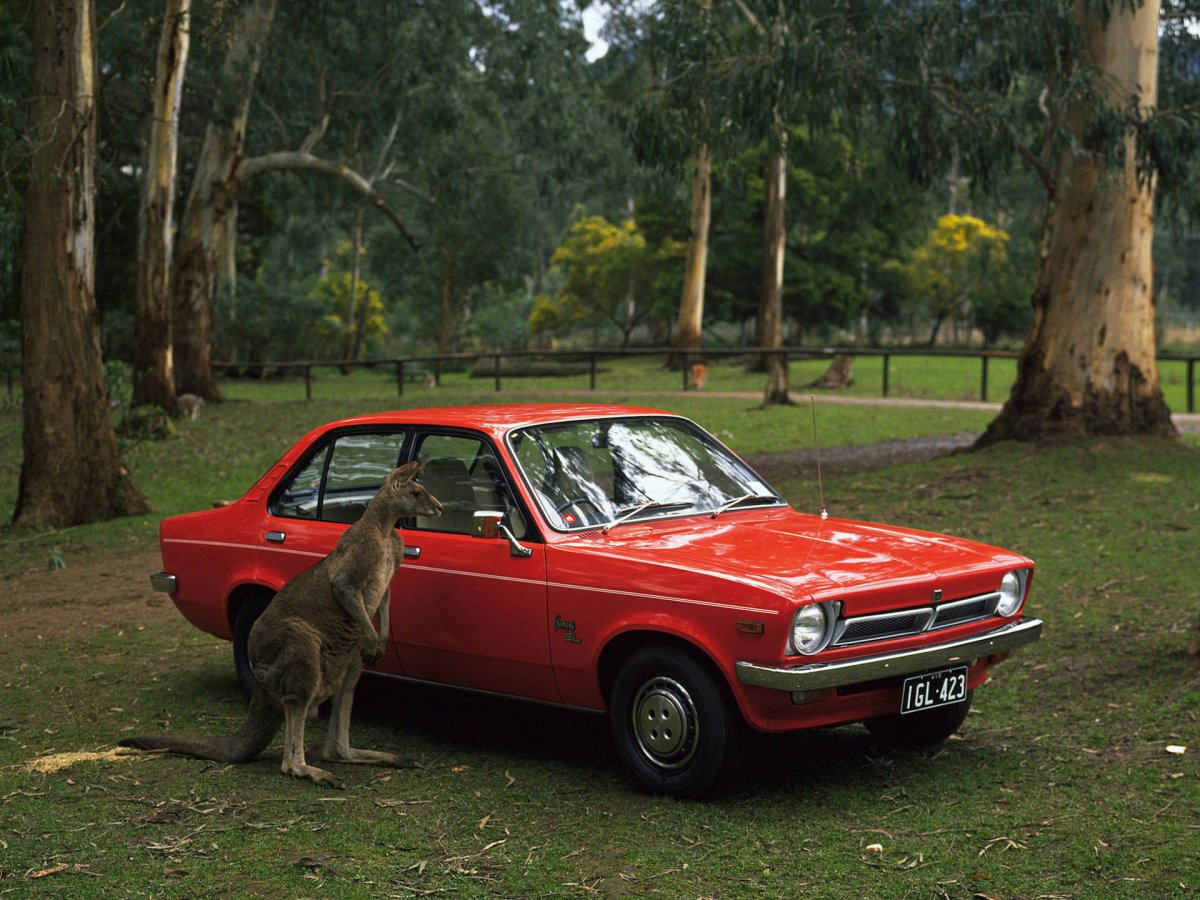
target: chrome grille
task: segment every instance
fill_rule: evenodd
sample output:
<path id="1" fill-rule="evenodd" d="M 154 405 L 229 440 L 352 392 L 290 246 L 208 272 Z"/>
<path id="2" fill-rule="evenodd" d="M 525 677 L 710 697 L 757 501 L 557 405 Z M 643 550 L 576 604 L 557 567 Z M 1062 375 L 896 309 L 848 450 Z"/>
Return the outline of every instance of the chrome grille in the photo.
<path id="1" fill-rule="evenodd" d="M 831 645 L 842 646 L 920 633 L 928 627 L 933 615 L 933 610 L 927 608 L 851 618 L 840 622 Z"/>
<path id="2" fill-rule="evenodd" d="M 830 646 L 835 647 L 909 636 L 984 619 L 994 615 L 999 598 L 998 591 L 986 594 L 950 601 L 933 606 L 847 618 L 838 622 Z"/>
<path id="3" fill-rule="evenodd" d="M 986 618 L 994 614 L 1000 597 L 998 591 L 987 594 L 945 603 L 934 608 L 934 619 L 930 627 L 933 629 L 942 628 Z"/>

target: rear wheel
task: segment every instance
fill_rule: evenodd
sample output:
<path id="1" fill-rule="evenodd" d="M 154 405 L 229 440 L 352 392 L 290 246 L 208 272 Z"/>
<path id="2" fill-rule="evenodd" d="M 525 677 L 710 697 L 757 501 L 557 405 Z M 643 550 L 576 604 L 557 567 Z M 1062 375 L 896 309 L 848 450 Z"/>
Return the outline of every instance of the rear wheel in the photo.
<path id="1" fill-rule="evenodd" d="M 944 741 L 960 728 L 968 713 L 972 699 L 972 691 L 967 691 L 965 699 L 958 703 L 904 715 L 894 714 L 869 719 L 864 723 L 873 736 L 881 743 L 893 749 L 911 749 L 935 745 Z"/>
<path id="2" fill-rule="evenodd" d="M 240 684 L 247 696 L 252 696 L 256 685 L 256 679 L 250 665 L 248 650 L 248 641 L 251 629 L 268 605 L 272 597 L 265 594 L 258 594 L 246 600 L 239 608 L 234 621 L 232 642 L 235 671 Z"/>
<path id="3" fill-rule="evenodd" d="M 622 665 L 613 684 L 610 706 L 611 726 L 618 755 L 638 783 L 647 790 L 695 798 L 711 792 L 735 767 L 740 753 L 743 722 L 721 679 L 692 655 L 674 647 L 656 645 L 637 650 Z"/>

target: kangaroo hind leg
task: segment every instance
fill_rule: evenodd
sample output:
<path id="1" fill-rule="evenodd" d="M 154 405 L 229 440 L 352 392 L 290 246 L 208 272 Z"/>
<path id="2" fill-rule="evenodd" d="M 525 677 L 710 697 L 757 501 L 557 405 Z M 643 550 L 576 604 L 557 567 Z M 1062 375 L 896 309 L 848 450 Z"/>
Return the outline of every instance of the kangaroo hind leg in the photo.
<path id="1" fill-rule="evenodd" d="M 362 661 L 356 657 L 351 659 L 337 691 L 333 694 L 329 727 L 321 756 L 325 761 L 358 764 L 366 764 L 397 768 L 421 768 L 420 762 L 386 752 L 351 747 L 349 741 L 349 728 L 354 692 L 362 670 Z"/>

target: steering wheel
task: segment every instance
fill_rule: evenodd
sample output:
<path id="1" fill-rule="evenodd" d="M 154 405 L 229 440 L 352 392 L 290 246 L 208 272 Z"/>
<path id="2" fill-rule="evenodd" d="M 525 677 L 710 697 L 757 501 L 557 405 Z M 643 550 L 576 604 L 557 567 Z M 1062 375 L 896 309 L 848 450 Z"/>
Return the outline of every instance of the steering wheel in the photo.
<path id="1" fill-rule="evenodd" d="M 603 512 L 597 504 L 588 498 L 582 497 L 571 498 L 556 506 L 556 511 L 560 514 L 564 513 L 573 506 L 579 508 L 581 513 L 583 505 L 590 506 L 598 515 L 599 519 L 603 519 L 604 516 Z M 593 524 L 585 518 L 584 524 Z"/>

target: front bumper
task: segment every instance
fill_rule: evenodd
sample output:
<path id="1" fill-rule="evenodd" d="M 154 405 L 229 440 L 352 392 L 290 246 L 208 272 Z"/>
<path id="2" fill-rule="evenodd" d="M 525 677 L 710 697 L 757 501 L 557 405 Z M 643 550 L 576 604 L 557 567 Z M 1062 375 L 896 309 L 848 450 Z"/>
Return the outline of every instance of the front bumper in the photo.
<path id="1" fill-rule="evenodd" d="M 1042 629 L 1042 620 L 1027 619 L 1005 625 L 983 634 L 910 650 L 826 663 L 814 663 L 782 668 L 762 666 L 740 660 L 735 665 L 738 678 L 742 684 L 789 692 L 825 689 L 918 672 L 956 663 L 969 662 L 984 657 L 1007 652 L 1038 639 Z"/>

